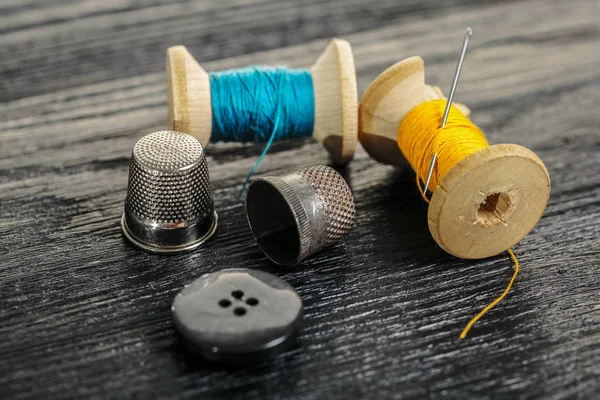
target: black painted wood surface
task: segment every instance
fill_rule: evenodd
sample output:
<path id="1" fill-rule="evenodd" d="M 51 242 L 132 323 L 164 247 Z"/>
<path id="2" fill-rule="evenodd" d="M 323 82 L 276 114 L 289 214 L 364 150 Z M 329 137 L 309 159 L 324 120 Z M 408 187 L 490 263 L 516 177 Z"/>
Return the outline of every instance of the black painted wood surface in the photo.
<path id="1" fill-rule="evenodd" d="M 219 1 L 63 0 L 59 1 L 2 0 L 0 11 L 0 398 L 294 398 L 317 399 L 380 398 L 597 398 L 600 387 L 600 269 L 598 265 L 600 222 L 600 91 L 600 4 L 597 0 L 489 1 L 345 0 L 292 2 L 275 0 Z M 244 177 L 261 152 L 261 146 L 212 144 L 208 149 L 210 173 L 220 220 L 218 235 L 199 252 L 171 257 L 147 255 L 124 242 L 119 227 L 131 148 L 142 135 L 166 128 L 164 53 L 169 45 L 185 44 L 207 69 L 215 70 L 257 63 L 309 67 L 333 35 L 345 37 L 354 47 L 360 93 L 384 69 L 401 58 L 417 54 L 425 59 L 428 82 L 448 88 L 453 74 L 463 32 L 468 24 L 475 31 L 456 98 L 473 108 L 472 119 L 484 129 L 491 143 L 512 142 L 532 148 L 547 165 L 553 184 L 549 207 L 536 229 L 514 248 L 523 268 L 510 295 L 474 327 L 466 341 L 457 337 L 469 319 L 503 290 L 513 270 L 508 255 L 468 262 L 443 253 L 430 236 L 426 223 L 426 206 L 417 192 L 412 171 L 377 164 L 361 149 L 343 174 L 352 186 L 357 204 L 357 226 L 343 242 L 292 268 L 278 268 L 268 262 L 254 243 L 237 193 Z M 275 273 L 296 288 L 304 300 L 306 323 L 300 346 L 271 362 L 236 370 L 211 367 L 183 352 L 177 338 L 168 308 L 181 286 L 202 274 L 228 267 L 252 267 Z M 277 143 L 259 169 L 259 174 L 275 174 L 328 161 L 325 151 L 311 140 Z"/>

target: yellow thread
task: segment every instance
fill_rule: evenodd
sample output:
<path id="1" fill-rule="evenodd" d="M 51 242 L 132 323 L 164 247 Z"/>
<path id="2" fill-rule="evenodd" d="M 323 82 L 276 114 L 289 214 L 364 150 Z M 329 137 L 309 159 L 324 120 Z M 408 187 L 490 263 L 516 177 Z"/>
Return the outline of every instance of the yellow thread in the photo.
<path id="1" fill-rule="evenodd" d="M 464 339 L 471 328 L 482 316 L 490 310 L 497 304 L 506 296 L 513 284 L 515 280 L 519 270 L 519 264 L 517 259 L 511 249 L 507 249 L 508 252 L 513 260 L 515 264 L 514 272 L 512 277 L 508 285 L 502 294 L 491 303 L 487 306 L 469 322 L 463 330 L 460 335 L 460 339 Z"/>
<path id="2" fill-rule="evenodd" d="M 456 164 L 469 155 L 477 152 L 489 146 L 482 131 L 455 107 L 451 107 L 445 128 L 440 128 L 446 103 L 443 98 L 422 103 L 411 110 L 403 119 L 398 129 L 397 138 L 398 145 L 405 157 L 416 172 L 417 185 L 424 200 L 430 203 L 420 183 L 427 178 L 432 155 L 437 153 L 437 159 L 428 188 L 433 192 L 446 175 Z M 471 328 L 480 318 L 502 300 L 508 293 L 517 275 L 519 268 L 518 261 L 511 249 L 507 249 L 515 264 L 515 271 L 505 291 L 471 320 L 460 334 L 460 339 L 464 339 Z"/>
<path id="3" fill-rule="evenodd" d="M 454 165 L 467 156 L 488 147 L 484 134 L 465 116 L 456 107 L 452 106 L 445 127 L 439 129 L 447 100 L 439 99 L 420 104 L 411 110 L 403 119 L 399 127 L 397 137 L 398 145 L 406 158 L 416 172 L 419 180 L 424 181 L 427 176 L 432 154 L 437 153 L 437 160 L 429 187 L 431 191 L 435 190 L 439 184 Z M 419 188 L 424 198 L 426 197 L 418 181 Z"/>

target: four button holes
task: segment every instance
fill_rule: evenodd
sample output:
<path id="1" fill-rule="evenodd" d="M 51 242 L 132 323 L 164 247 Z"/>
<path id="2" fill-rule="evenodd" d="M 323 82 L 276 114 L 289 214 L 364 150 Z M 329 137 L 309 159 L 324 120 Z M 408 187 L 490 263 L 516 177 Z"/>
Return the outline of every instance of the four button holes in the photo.
<path id="1" fill-rule="evenodd" d="M 231 296 L 237 301 L 243 301 L 244 292 L 240 290 L 235 290 L 231 292 Z M 233 314 L 237 316 L 244 316 L 247 312 L 247 308 L 240 306 L 238 306 L 233 309 Z M 222 299 L 217 303 L 223 308 L 228 308 L 233 304 L 231 300 L 227 299 Z M 245 303 L 250 306 L 253 307 L 259 304 L 259 300 L 253 297 L 250 297 L 246 299 Z"/>

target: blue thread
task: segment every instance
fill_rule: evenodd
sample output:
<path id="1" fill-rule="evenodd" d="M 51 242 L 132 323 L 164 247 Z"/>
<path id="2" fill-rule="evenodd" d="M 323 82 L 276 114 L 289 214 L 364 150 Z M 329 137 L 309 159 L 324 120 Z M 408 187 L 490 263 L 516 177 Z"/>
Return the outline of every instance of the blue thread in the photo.
<path id="1" fill-rule="evenodd" d="M 309 71 L 292 69 L 254 66 L 241 69 L 210 73 L 210 81 L 213 115 L 211 141 L 240 142 L 267 142 L 264 151 L 246 178 L 240 194 L 242 195 L 252 175 L 265 156 L 274 140 L 312 136 L 314 121 L 314 93 L 312 79 Z"/>

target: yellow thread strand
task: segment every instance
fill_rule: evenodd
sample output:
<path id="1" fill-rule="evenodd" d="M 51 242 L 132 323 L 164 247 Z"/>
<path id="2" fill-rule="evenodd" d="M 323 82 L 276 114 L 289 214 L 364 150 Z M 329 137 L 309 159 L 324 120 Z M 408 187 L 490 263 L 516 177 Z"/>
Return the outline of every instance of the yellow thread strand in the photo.
<path id="1" fill-rule="evenodd" d="M 422 186 L 421 185 L 421 179 L 420 179 L 418 174 L 416 174 L 416 183 L 420 193 L 425 202 L 428 203 L 430 202 L 426 195 Z"/>
<path id="2" fill-rule="evenodd" d="M 445 128 L 440 128 L 446 103 L 443 98 L 422 103 L 411 110 L 403 119 L 398 130 L 397 141 L 399 147 L 416 172 L 419 180 L 423 181 L 426 179 L 432 154 L 437 153 L 437 160 L 429 187 L 431 191 L 435 190 L 439 184 L 454 165 L 467 156 L 488 147 L 484 133 L 456 108 L 452 105 Z M 425 199 L 426 197 L 419 182 L 420 191 Z"/>
<path id="3" fill-rule="evenodd" d="M 512 277 L 508 285 L 502 294 L 491 303 L 487 306 L 469 322 L 463 330 L 460 335 L 460 339 L 464 339 L 469 331 L 476 322 L 485 314 L 501 301 L 507 294 L 511 288 L 514 282 L 519 271 L 519 264 L 517 259 L 512 250 L 509 249 L 507 250 L 511 257 L 514 262 L 514 272 Z"/>

